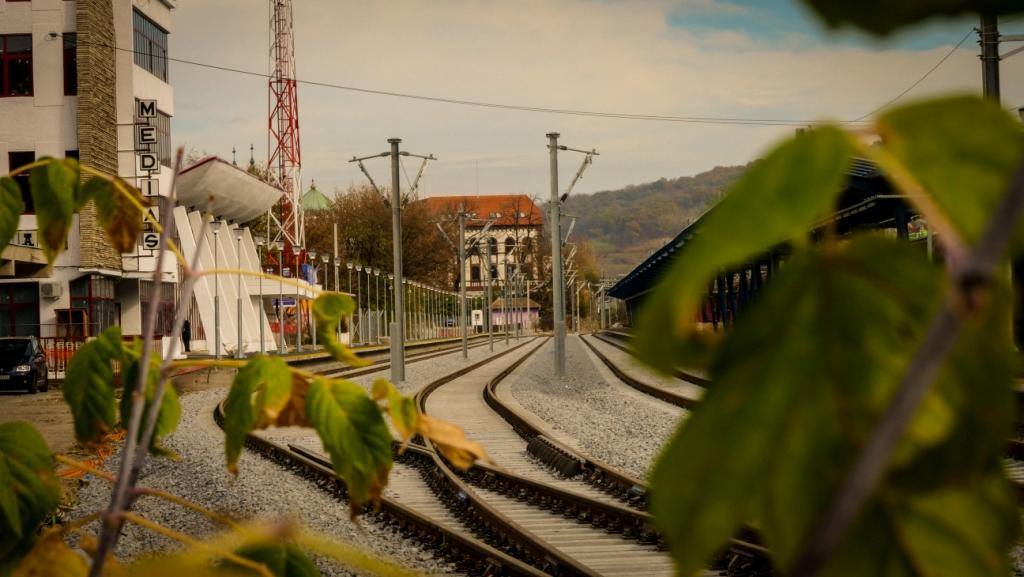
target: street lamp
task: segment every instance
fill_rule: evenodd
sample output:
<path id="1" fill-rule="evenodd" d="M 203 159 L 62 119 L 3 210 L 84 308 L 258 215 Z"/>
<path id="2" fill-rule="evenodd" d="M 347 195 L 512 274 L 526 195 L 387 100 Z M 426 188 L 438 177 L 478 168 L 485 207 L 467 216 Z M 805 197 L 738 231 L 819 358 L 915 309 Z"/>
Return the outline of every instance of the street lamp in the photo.
<path id="1" fill-rule="evenodd" d="M 274 243 L 276 249 L 278 253 L 279 269 L 279 297 L 277 305 L 278 334 L 279 340 L 279 355 L 284 355 L 286 348 L 286 343 L 284 334 L 283 309 L 283 279 L 284 247 L 284 242 L 280 240 Z"/>
<path id="2" fill-rule="evenodd" d="M 297 330 L 296 337 L 296 353 L 302 353 L 302 313 L 300 289 L 300 285 L 296 285 L 296 297 L 295 301 Z M 292 246 L 292 251 L 295 258 L 295 273 L 294 278 L 298 281 L 300 278 L 300 259 L 302 247 L 296 244 Z"/>
<path id="3" fill-rule="evenodd" d="M 375 339 L 378 345 L 381 341 L 380 312 L 380 288 L 379 284 L 380 270 L 378 267 L 373 267 L 373 273 L 374 279 L 373 279 L 375 295 L 375 312 L 374 316 L 375 322 Z"/>
<path id="4" fill-rule="evenodd" d="M 260 338 L 260 353 L 264 355 L 266 351 L 265 340 L 265 336 L 264 319 L 265 315 L 264 308 L 262 284 L 263 272 L 264 274 L 262 255 L 264 246 L 266 241 L 263 236 L 254 236 L 255 243 L 257 248 L 257 263 L 259 267 L 260 276 L 258 277 L 259 287 L 259 312 L 258 319 Z"/>
<path id="5" fill-rule="evenodd" d="M 215 312 L 215 320 L 214 324 L 215 332 L 215 358 L 219 360 L 221 356 L 220 321 L 219 284 L 219 274 L 214 274 L 215 288 L 214 304 Z M 214 238 L 214 269 L 219 268 L 219 225 L 221 224 L 219 220 L 214 220 L 215 228 L 213 232 Z"/>
<path id="6" fill-rule="evenodd" d="M 357 313 L 359 318 L 358 343 L 362 345 L 363 331 L 363 314 L 361 308 L 361 288 L 362 284 L 361 282 L 362 264 L 356 264 L 355 269 L 357 273 L 356 277 L 357 283 Z M 350 278 L 350 286 L 351 284 L 351 261 L 349 262 Z"/>
<path id="7" fill-rule="evenodd" d="M 239 271 L 236 276 L 237 286 L 236 301 L 237 323 L 237 345 L 235 358 L 239 359 L 243 358 L 243 337 L 242 304 L 242 277 L 241 273 L 242 249 L 242 242 L 244 235 L 244 228 L 238 226 L 233 229 L 236 239 L 236 262 Z"/>
<path id="8" fill-rule="evenodd" d="M 390 313 L 388 317 L 388 337 L 393 337 L 391 327 L 394 322 L 395 306 L 396 299 L 394 293 L 395 288 L 394 283 L 394 273 L 388 273 L 387 278 L 387 284 L 391 288 L 386 290 L 386 299 L 389 294 L 392 302 L 391 303 Z"/>

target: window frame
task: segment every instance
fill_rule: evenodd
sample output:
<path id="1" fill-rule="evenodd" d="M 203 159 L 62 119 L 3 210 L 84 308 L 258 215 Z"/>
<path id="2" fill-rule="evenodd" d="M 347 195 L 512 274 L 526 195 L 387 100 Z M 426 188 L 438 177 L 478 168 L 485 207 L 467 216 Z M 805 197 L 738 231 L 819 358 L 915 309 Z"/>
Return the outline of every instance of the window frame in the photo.
<path id="1" fill-rule="evenodd" d="M 77 46 L 77 32 L 67 32 L 62 34 L 62 49 L 64 96 L 76 96 L 78 92 Z"/>
<path id="2" fill-rule="evenodd" d="M 34 207 L 29 184 L 30 173 L 27 171 L 13 177 L 20 188 L 25 209 L 22 214 L 35 214 Z M 37 153 L 33 150 L 24 151 L 12 150 L 8 152 L 8 170 L 10 171 L 30 163 L 35 162 Z M 31 159 L 19 161 L 14 160 L 15 155 L 31 155 Z"/>
<path id="3" fill-rule="evenodd" d="M 134 63 L 139 67 L 165 82 L 169 82 L 168 75 L 168 40 L 169 32 L 159 25 L 137 8 L 133 8 L 133 35 Z M 153 49 L 158 48 L 160 53 Z"/>
<path id="4" fill-rule="evenodd" d="M 0 34 L 0 98 L 34 97 L 33 47 L 31 33 L 19 33 L 17 34 Z M 11 80 L 10 67 L 12 62 L 28 58 L 28 92 L 23 94 L 11 94 Z M 10 54 L 7 47 L 9 40 L 18 37 L 27 37 L 29 41 L 27 52 L 20 52 L 14 55 Z"/>

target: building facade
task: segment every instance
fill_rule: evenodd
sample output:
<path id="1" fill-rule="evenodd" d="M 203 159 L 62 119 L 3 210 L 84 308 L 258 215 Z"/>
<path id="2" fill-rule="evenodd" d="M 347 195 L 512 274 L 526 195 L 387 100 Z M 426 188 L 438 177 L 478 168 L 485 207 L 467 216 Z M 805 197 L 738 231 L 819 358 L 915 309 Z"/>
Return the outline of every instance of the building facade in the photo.
<path id="1" fill-rule="evenodd" d="M 492 290 L 500 290 L 508 280 L 518 273 L 522 273 L 528 281 L 535 282 L 540 276 L 540 263 L 544 248 L 542 244 L 543 220 L 542 211 L 528 195 L 522 194 L 505 195 L 428 197 L 424 199 L 429 209 L 440 219 L 455 219 L 461 210 L 466 213 L 467 258 L 463 266 L 462 278 L 467 279 L 467 292 L 477 296 L 485 291 L 489 278 L 492 283 Z M 479 236 L 486 227 L 487 232 Z"/>
<path id="2" fill-rule="evenodd" d="M 169 191 L 171 156 L 170 120 L 175 110 L 166 57 L 175 0 L 0 0 L 0 175 L 45 156 L 78 158 L 81 163 L 141 185 L 143 176 L 157 183 L 145 188 L 153 194 Z M 0 257 L 0 335 L 33 335 L 45 338 L 94 335 L 112 325 L 120 325 L 125 335 L 140 334 L 143 315 L 153 290 L 161 294 L 159 331 L 168 331 L 178 275 L 173 258 L 166 258 L 161 286 L 154 286 L 152 275 L 157 255 L 140 244 L 133 253 L 119 254 L 107 241 L 91 202 L 74 221 L 65 251 L 48 267 L 37 242 L 35 213 L 26 175 L 19 180 L 26 206 L 13 240 Z M 137 145 L 136 123 L 154 124 L 159 138 L 156 144 Z M 155 153 L 159 165 L 143 174 L 137 165 L 140 151 Z M 135 118 L 139 100 L 156 101 L 154 118 Z"/>

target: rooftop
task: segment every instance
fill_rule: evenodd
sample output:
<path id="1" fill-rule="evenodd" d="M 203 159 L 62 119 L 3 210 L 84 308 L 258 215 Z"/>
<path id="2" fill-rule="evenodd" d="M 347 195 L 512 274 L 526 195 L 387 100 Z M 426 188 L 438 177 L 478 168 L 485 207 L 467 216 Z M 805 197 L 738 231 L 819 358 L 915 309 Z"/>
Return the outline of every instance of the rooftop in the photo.
<path id="1" fill-rule="evenodd" d="M 541 226 L 543 222 L 543 212 L 527 194 L 505 194 L 503 195 L 471 195 L 427 197 L 423 199 L 428 209 L 437 214 L 456 214 L 462 205 L 469 214 L 468 227 L 482 228 L 487 220 L 495 220 L 494 226 L 502 227 L 525 226 Z"/>

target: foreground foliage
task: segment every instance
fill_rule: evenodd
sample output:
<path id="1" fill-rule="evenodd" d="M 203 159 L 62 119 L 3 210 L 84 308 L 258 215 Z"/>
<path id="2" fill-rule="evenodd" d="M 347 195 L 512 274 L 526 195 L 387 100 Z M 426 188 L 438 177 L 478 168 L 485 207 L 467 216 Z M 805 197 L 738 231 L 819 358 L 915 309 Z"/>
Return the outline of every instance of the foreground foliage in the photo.
<path id="1" fill-rule="evenodd" d="M 182 414 L 179 399 L 167 380 L 176 369 L 189 366 L 238 368 L 224 406 L 226 467 L 234 474 L 247 434 L 271 426 L 300 426 L 316 430 L 337 473 L 346 483 L 352 517 L 380 499 L 392 465 L 392 436 L 384 418 L 389 414 L 404 443 L 415 433 L 436 441 L 436 445 L 456 466 L 467 467 L 486 454 L 456 426 L 419 414 L 413 402 L 384 380 L 374 384 L 374 397 L 354 382 L 320 376 L 289 366 L 282 358 L 259 355 L 243 360 L 161 360 L 151 334 L 126 342 L 118 327 L 111 327 L 82 346 L 69 363 L 62 392 L 73 417 L 75 438 L 86 448 L 100 447 L 114 431 L 124 427 L 130 434 L 122 451 L 122 468 L 116 477 L 62 456 L 52 456 L 38 432 L 26 422 L 0 424 L 0 575 L 32 576 L 37 575 L 266 575 L 303 577 L 320 574 L 304 551 L 343 561 L 347 566 L 383 575 L 403 575 L 409 572 L 350 547 L 330 541 L 288 523 L 245 525 L 174 495 L 135 486 L 146 454 L 174 457 L 159 442 L 175 430 Z M 11 173 L 30 172 L 31 193 L 36 206 L 42 247 L 51 264 L 63 249 L 74 216 L 92 202 L 111 243 L 122 253 L 132 249 L 146 217 L 146 200 L 126 182 L 79 166 L 75 160 L 45 158 Z M 54 461 L 91 473 L 116 485 L 109 510 L 39 532 L 38 528 L 61 500 Z M 228 529 L 222 537 L 198 541 L 131 512 L 131 502 L 144 495 L 165 499 L 211 518 Z M 121 568 L 111 556 L 122 523 L 135 523 L 186 545 L 185 552 Z M 356 367 L 366 363 L 336 339 L 335 329 L 354 309 L 351 297 L 323 291 L 312 304 L 319 340 L 334 359 Z M 19 188 L 10 176 L 0 177 L 0 251 L 13 239 L 23 207 Z M 175 255 L 183 272 L 184 287 L 203 275 L 224 273 L 269 276 L 259 272 L 241 270 L 195 271 L 165 234 L 163 248 Z M 64 543 L 71 533 L 78 534 L 80 548 L 89 555 L 90 563 Z M 82 528 L 97 518 L 104 520 L 104 531 L 98 538 Z M 118 401 L 116 369 L 124 386 Z M 177 309 L 178 326 L 187 307 Z M 182 294 L 181 304 L 191 300 L 191 294 Z M 162 224 L 149 223 L 160 233 Z M 92 175 L 83 184 L 82 174 Z"/>
<path id="2" fill-rule="evenodd" d="M 662 370 L 706 358 L 713 383 L 698 410 L 678 429 L 652 471 L 652 509 L 683 574 L 692 575 L 745 524 L 762 534 L 780 570 L 793 570 L 820 527 L 824 513 L 842 490 L 855 462 L 888 408 L 941 309 L 952 302 L 960 306 L 961 332 L 888 460 L 883 482 L 871 492 L 821 573 L 840 576 L 875 575 L 980 576 L 1009 574 L 1007 553 L 1021 531 L 1016 499 L 1001 466 L 1002 447 L 1012 432 L 1014 359 L 1008 320 L 1013 317 L 1004 274 L 980 275 L 965 289 L 952 273 L 971 263 L 971 251 L 986 233 L 1024 160 L 1024 129 L 999 107 L 972 97 L 954 97 L 895 109 L 876 121 L 882 146 L 866 146 L 858 136 L 825 125 L 780 144 L 752 168 L 709 215 L 664 282 L 649 299 L 638 325 L 637 350 Z M 855 156 L 870 157 L 925 218 L 947 257 L 945 267 L 930 262 L 905 242 L 870 234 L 837 238 L 824 220 L 834 209 Z M 781 245 L 790 250 L 778 274 L 723 338 L 711 339 L 694 328 L 695 313 L 711 279 Z M 1012 241 L 1012 254 L 1020 254 L 1022 226 L 1004 232 Z M 813 229 L 824 235 L 815 245 L 809 241 Z"/>

